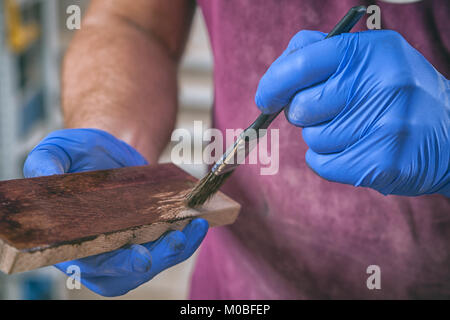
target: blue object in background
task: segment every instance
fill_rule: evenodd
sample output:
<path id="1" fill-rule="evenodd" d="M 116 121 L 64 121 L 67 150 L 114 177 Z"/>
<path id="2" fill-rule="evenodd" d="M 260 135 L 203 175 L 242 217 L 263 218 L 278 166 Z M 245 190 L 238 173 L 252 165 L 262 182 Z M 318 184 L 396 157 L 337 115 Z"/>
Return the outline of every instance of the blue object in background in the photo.
<path id="1" fill-rule="evenodd" d="M 44 97 L 43 90 L 41 89 L 37 91 L 23 107 L 22 118 L 21 116 L 19 127 L 19 133 L 20 137 L 26 136 L 35 126 L 37 124 L 44 119 L 46 115 L 45 112 Z"/>
<path id="2" fill-rule="evenodd" d="M 20 294 L 20 298 L 24 300 L 49 300 L 55 298 L 53 294 L 53 278 L 45 274 L 39 275 L 33 273 L 20 279 L 19 286 Z"/>

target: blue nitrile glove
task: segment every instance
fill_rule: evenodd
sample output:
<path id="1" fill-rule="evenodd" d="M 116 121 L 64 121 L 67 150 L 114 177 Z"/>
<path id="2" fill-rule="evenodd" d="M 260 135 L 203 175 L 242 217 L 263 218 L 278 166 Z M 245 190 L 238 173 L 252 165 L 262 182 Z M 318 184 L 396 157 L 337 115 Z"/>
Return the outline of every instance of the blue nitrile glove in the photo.
<path id="1" fill-rule="evenodd" d="M 195 219 L 181 231 L 170 231 L 156 241 L 141 245 L 133 245 L 107 253 L 89 257 L 74 261 L 61 263 L 55 266 L 66 274 L 69 265 L 76 265 L 80 267 L 81 273 L 81 282 L 89 289 L 104 296 L 113 296 L 122 295 L 148 281 L 162 271 L 189 258 L 195 251 L 202 241 L 208 230 L 208 221 L 201 219 Z M 29 155 L 25 163 L 24 170 L 25 177 L 33 177 L 58 174 L 117 168 L 127 166 L 147 165 L 146 161 L 135 149 L 106 132 L 95 129 L 67 129 L 54 132 L 45 138 Z"/>
<path id="2" fill-rule="evenodd" d="M 417 51 L 408 44 L 398 33 L 391 31 L 369 31 L 357 33 L 349 33 L 323 40 L 325 34 L 312 31 L 302 31 L 292 39 L 287 49 L 270 67 L 261 80 L 256 95 L 256 103 L 263 113 L 274 113 L 286 105 L 285 114 L 290 123 L 303 128 L 303 137 L 309 148 L 306 154 L 307 164 L 322 177 L 331 181 L 372 188 L 386 195 L 391 194 L 413 196 L 424 194 L 440 193 L 450 197 L 450 83 Z"/>

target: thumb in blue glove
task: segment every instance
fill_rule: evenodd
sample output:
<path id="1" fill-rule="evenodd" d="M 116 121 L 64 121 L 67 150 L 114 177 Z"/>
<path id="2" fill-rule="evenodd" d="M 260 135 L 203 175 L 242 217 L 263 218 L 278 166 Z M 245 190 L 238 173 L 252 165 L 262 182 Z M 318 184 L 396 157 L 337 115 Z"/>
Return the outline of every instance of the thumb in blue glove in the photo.
<path id="1" fill-rule="evenodd" d="M 274 62 L 261 80 L 255 98 L 257 104 L 263 113 L 273 113 L 286 106 L 285 113 L 289 122 L 296 126 L 303 127 L 303 137 L 309 148 L 306 157 L 307 164 L 322 177 L 331 181 L 372 188 L 384 194 L 415 196 L 423 194 L 440 193 L 450 197 L 450 83 L 424 57 L 407 43 L 398 33 L 391 31 L 372 31 L 344 34 L 329 39 L 319 40 L 325 36 L 313 31 L 305 31 L 298 34 L 281 57 Z M 300 43 L 300 47 L 292 48 L 292 43 Z"/>
<path id="2" fill-rule="evenodd" d="M 133 245 L 111 252 L 81 259 L 57 264 L 56 268 L 70 275 L 70 266 L 75 265 L 79 267 L 81 272 L 81 283 L 92 291 L 105 296 L 113 296 L 122 295 L 148 281 L 164 270 L 189 258 L 199 246 L 208 231 L 208 221 L 201 219 L 195 219 L 181 231 L 173 231 L 169 232 L 156 241 L 141 245 Z M 118 168 L 126 166 L 132 166 L 147 165 L 146 160 L 132 147 L 104 131 L 95 129 L 68 129 L 53 132 L 49 135 L 37 146 L 30 153 L 25 163 L 24 174 L 28 178 L 47 175 Z"/>

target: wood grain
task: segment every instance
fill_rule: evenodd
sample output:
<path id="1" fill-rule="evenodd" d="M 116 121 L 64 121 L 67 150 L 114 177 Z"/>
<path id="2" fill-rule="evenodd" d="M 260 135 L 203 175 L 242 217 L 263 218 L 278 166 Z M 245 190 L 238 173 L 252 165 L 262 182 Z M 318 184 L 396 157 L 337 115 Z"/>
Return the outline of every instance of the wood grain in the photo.
<path id="1" fill-rule="evenodd" d="M 233 223 L 237 217 L 240 207 L 236 202 L 220 192 L 205 205 L 197 209 L 187 208 L 184 204 L 184 197 L 198 181 L 173 164 L 164 164 L 71 174 L 0 182 L 0 270 L 6 273 L 15 273 L 114 250 L 129 244 L 139 244 L 155 240 L 169 230 L 181 230 L 193 217 L 202 217 L 209 221 L 211 227 Z"/>

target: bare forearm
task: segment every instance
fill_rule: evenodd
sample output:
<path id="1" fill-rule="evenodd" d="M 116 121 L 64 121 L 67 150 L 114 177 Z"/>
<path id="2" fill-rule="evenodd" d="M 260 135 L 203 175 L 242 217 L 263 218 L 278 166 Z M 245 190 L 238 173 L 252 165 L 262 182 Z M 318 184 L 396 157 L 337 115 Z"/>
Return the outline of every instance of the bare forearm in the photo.
<path id="1" fill-rule="evenodd" d="M 176 77 L 178 60 L 159 39 L 148 32 L 144 32 L 125 19 L 108 17 L 107 21 L 100 19 L 87 22 L 76 36 L 64 61 L 63 74 L 63 106 L 65 126 L 69 128 L 97 128 L 107 131 L 132 145 L 152 163 L 156 162 L 167 142 L 174 125 L 177 106 L 177 82 Z"/>

